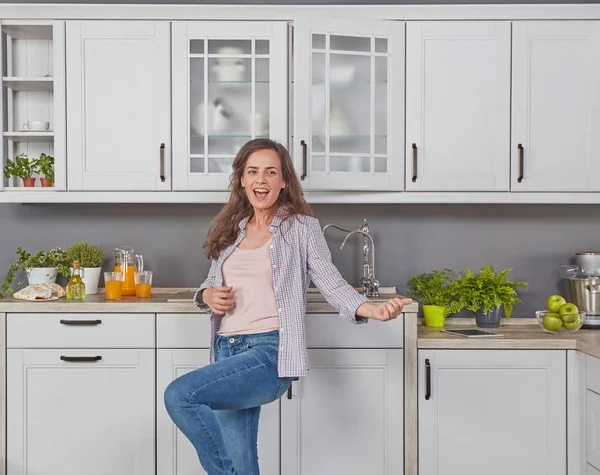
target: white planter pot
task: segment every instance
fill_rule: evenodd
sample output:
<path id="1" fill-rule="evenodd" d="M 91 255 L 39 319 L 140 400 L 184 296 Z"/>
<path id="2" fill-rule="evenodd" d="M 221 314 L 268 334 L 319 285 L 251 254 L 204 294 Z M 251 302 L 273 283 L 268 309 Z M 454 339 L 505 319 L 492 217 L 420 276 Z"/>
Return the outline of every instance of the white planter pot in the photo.
<path id="1" fill-rule="evenodd" d="M 55 283 L 57 275 L 57 268 L 31 268 L 26 270 L 29 285 L 44 283 Z"/>
<path id="2" fill-rule="evenodd" d="M 85 284 L 86 288 L 86 295 L 96 294 L 97 292 L 100 277 L 102 268 L 100 267 L 93 268 L 83 268 L 84 274 L 82 279 Z"/>

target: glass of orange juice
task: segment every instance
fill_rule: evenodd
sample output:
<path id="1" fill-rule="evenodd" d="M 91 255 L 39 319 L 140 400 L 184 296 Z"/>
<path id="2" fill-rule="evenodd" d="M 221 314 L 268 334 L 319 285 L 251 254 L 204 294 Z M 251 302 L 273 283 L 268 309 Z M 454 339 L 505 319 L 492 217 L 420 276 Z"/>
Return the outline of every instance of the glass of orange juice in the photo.
<path id="1" fill-rule="evenodd" d="M 137 271 L 134 273 L 135 285 L 136 297 L 141 298 L 151 298 L 152 276 L 152 271 Z"/>
<path id="2" fill-rule="evenodd" d="M 124 274 L 121 272 L 105 272 L 104 275 L 105 279 L 106 297 L 107 300 L 121 300 L 122 296 L 123 283 L 124 279 Z"/>

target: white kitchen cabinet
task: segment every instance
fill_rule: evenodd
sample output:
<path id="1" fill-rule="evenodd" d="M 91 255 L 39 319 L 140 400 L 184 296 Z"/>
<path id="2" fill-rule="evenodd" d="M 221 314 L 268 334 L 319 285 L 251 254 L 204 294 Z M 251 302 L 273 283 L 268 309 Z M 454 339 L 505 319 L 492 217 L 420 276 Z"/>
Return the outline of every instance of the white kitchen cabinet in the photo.
<path id="1" fill-rule="evenodd" d="M 419 407 L 419 475 L 453 475 L 459 473 L 466 475 L 564 475 L 566 471 L 566 352 L 561 350 L 420 350 L 418 355 Z"/>
<path id="2" fill-rule="evenodd" d="M 54 186 L 43 190 L 66 190 L 66 141 L 65 64 L 65 26 L 63 21 L 41 20 L 2 20 L 1 24 L 0 39 L 0 144 L 0 165 L 3 170 L 7 159 L 14 162 L 17 155 L 24 154 L 31 160 L 38 160 L 42 153 L 54 157 Z M 0 190 L 13 191 L 24 191 L 22 178 L 12 178 L 1 177 L 0 182 Z M 35 186 L 26 190 L 37 191 L 42 190 L 41 180 L 36 179 L 44 176 L 34 172 Z M 33 129 L 29 129 L 27 123 L 37 121 Z"/>
<path id="3" fill-rule="evenodd" d="M 67 21 L 66 35 L 67 81 L 67 120 L 68 190 L 118 191 L 171 190 L 171 98 L 170 23 L 165 21 Z"/>
<path id="4" fill-rule="evenodd" d="M 600 137 L 596 127 L 600 118 L 600 21 L 567 21 L 525 22 L 515 21 L 513 25 L 513 57 L 511 171 L 511 191 L 533 191 L 576 192 L 600 190 Z"/>
<path id="5" fill-rule="evenodd" d="M 7 349 L 7 475 L 107 475 L 147 475 L 155 472 L 155 404 L 154 395 L 155 351 L 151 349 Z"/>
<path id="6" fill-rule="evenodd" d="M 404 88 L 405 26 L 403 22 L 394 22 L 299 16 L 294 21 L 294 160 L 304 188 L 312 190 L 402 190 L 404 170 Z"/>
<path id="7" fill-rule="evenodd" d="M 209 315 L 193 313 L 191 314 L 157 314 L 157 321 L 157 441 L 157 475 L 190 475 L 205 474 L 201 466 L 196 452 L 189 440 L 176 428 L 169 416 L 164 405 L 164 392 L 169 383 L 178 377 L 209 363 L 209 346 L 210 337 Z M 261 474 L 268 475 L 280 475 L 280 425 L 279 400 L 262 407 L 260 416 L 258 449 Z"/>
<path id="8" fill-rule="evenodd" d="M 435 21 L 435 22 L 407 22 L 406 67 L 406 191 L 509 191 L 510 105 L 510 22 L 504 21 Z"/>
<path id="9" fill-rule="evenodd" d="M 586 455 L 588 463 L 598 469 L 600 469 L 600 394 L 588 389 L 587 391 L 586 412 Z"/>
<path id="10" fill-rule="evenodd" d="M 173 189 L 178 190 L 227 190 L 234 157 L 243 144 L 254 138 L 270 138 L 288 145 L 288 47 L 288 27 L 286 22 L 247 21 L 229 22 L 208 21 L 204 22 L 173 22 L 172 68 L 173 84 Z"/>
<path id="11" fill-rule="evenodd" d="M 281 399 L 281 459 L 282 475 L 311 475 L 325 473 L 351 475 L 403 474 L 403 351 L 398 349 L 313 349 L 308 351 L 311 364 L 310 376 L 292 383 L 292 391 Z"/>

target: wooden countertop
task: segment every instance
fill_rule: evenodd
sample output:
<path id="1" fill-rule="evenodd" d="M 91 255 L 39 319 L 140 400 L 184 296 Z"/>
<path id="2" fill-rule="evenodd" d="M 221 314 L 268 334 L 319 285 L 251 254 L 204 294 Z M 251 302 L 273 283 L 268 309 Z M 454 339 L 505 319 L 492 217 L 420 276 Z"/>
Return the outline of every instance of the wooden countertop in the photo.
<path id="1" fill-rule="evenodd" d="M 505 335 L 503 337 L 485 338 L 467 338 L 444 333 L 439 329 L 426 327 L 420 318 L 418 323 L 417 340 L 417 348 L 422 349 L 565 349 L 578 350 L 596 357 L 600 357 L 600 330 L 586 330 L 582 329 L 573 334 L 552 334 L 545 332 L 533 318 L 513 318 L 509 320 L 504 320 L 498 329 L 489 329 Z M 457 328 L 476 328 L 474 319 L 462 318 L 451 318 L 446 320 L 446 329 Z"/>
<path id="2" fill-rule="evenodd" d="M 88 295 L 86 301 L 68 301 L 64 298 L 53 301 L 28 301 L 20 300 L 9 297 L 0 301 L 0 313 L 102 313 L 106 312 L 115 313 L 196 313 L 201 311 L 191 302 L 166 302 L 179 291 L 194 291 L 194 288 L 157 288 L 152 290 L 152 297 L 148 299 L 139 299 L 134 296 L 125 296 L 121 301 L 106 301 L 104 289 L 99 289 L 98 294 Z M 337 313 L 324 299 L 317 289 L 310 288 L 307 297 L 307 313 Z M 380 288 L 381 298 L 371 300 L 377 303 L 394 296 L 402 297 L 396 294 L 395 288 Z M 405 308 L 405 312 L 417 312 L 418 304 L 414 303 Z"/>

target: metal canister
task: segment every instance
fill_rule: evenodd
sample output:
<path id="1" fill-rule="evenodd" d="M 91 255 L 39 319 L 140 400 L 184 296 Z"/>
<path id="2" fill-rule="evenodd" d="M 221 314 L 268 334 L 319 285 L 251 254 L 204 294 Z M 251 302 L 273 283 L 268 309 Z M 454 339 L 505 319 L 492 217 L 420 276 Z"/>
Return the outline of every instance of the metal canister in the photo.
<path id="1" fill-rule="evenodd" d="M 590 277 L 588 278 L 576 277 L 569 278 L 573 297 L 573 302 L 580 310 L 585 312 L 588 315 L 595 315 L 600 316 L 600 277 Z"/>

